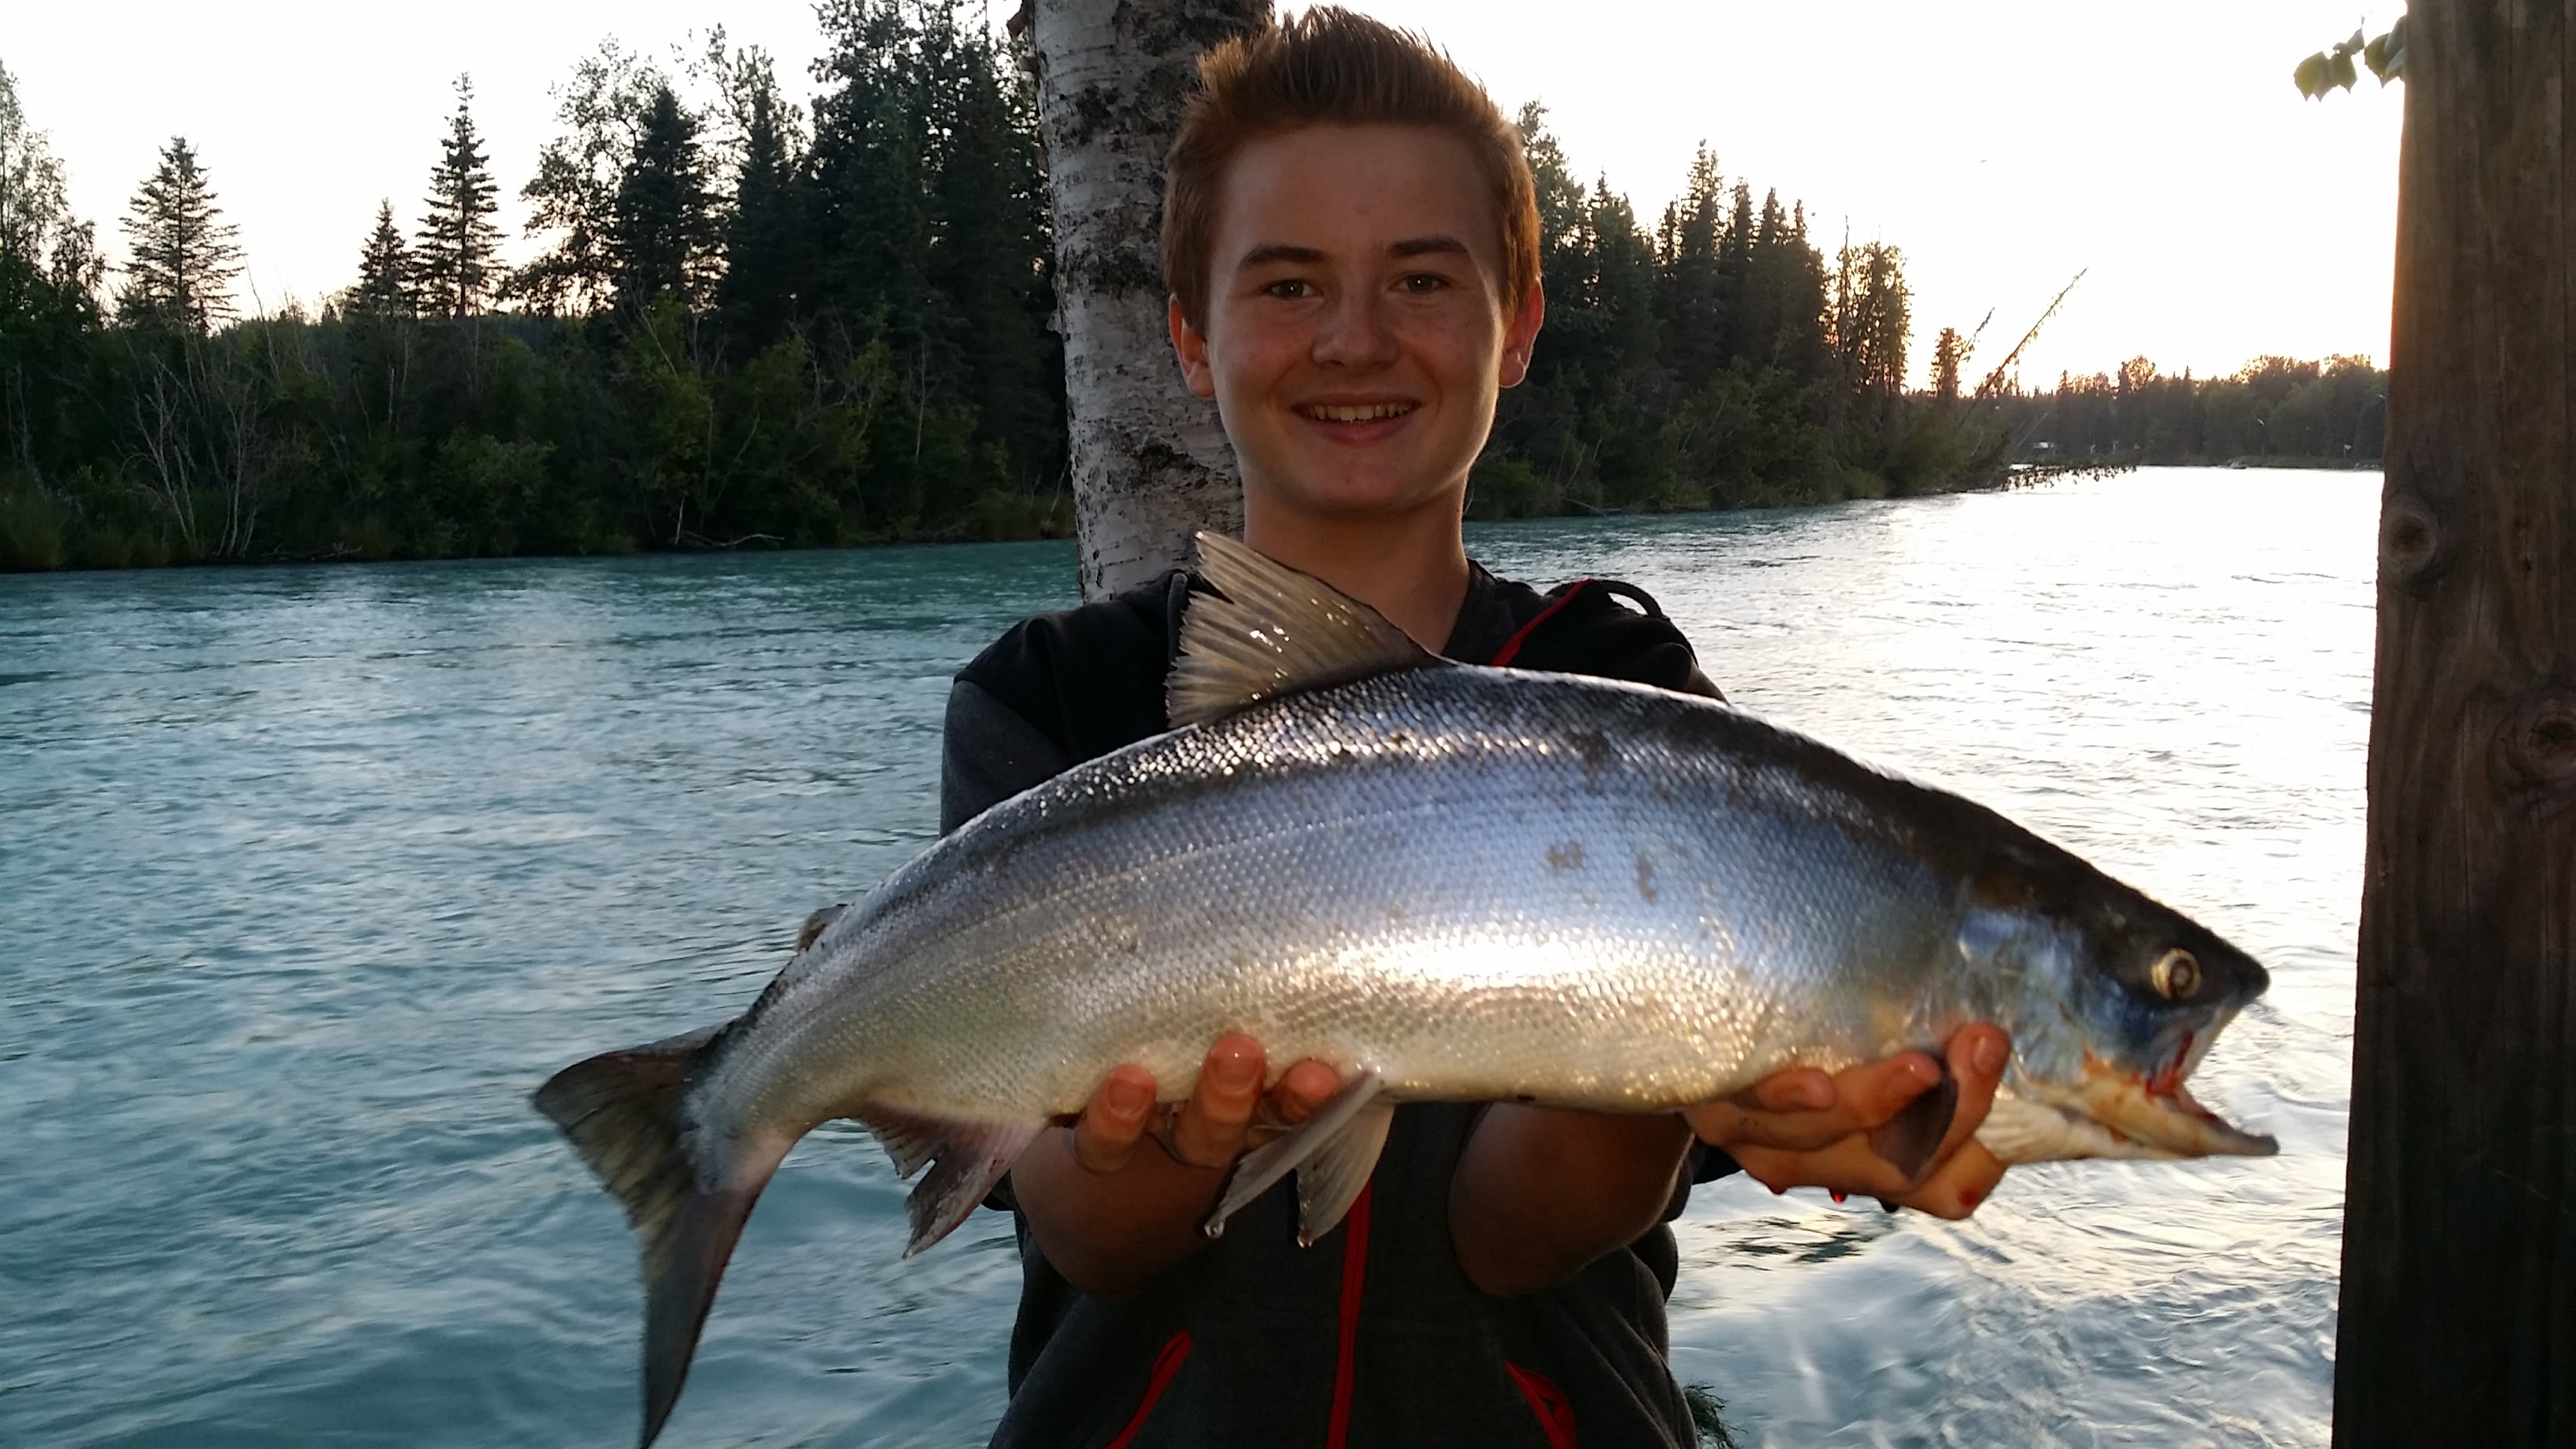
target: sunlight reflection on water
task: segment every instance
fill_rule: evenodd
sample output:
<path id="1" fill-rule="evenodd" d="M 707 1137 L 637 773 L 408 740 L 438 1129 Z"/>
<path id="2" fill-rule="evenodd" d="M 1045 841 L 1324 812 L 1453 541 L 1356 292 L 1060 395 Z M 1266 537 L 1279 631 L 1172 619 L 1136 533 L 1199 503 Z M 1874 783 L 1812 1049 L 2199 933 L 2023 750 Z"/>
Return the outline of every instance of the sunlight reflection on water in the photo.
<path id="1" fill-rule="evenodd" d="M 1070 594 L 1070 550 L 1034 545 L 764 556 L 0 578 L 0 900 L 16 929 L 0 975 L 0 1090 L 16 1109 L 0 1170 L 0 1443 L 177 1445 L 619 1443 L 634 1423 L 634 1265 L 617 1217 L 523 1100 L 568 1055 L 737 1007 L 775 970 L 801 917 L 897 865 L 933 828 L 938 720 L 949 672 L 1016 617 Z M 1550 522 L 1475 529 L 1477 554 L 1509 576 L 1624 575 L 1658 595 L 1738 703 L 1991 803 L 2205 919 L 2270 964 L 2275 984 L 2201 1070 L 2204 1098 L 2284 1142 L 2275 1161 L 2026 1168 L 1963 1227 L 1728 1183 L 1701 1192 L 1681 1230 L 1687 1264 L 1674 1306 L 1676 1368 L 1722 1396 L 1751 1444 L 2325 1443 L 2368 697 L 2375 476 L 2158 471 L 2056 489 L 1768 514 Z M 899 1186 L 854 1130 L 829 1128 L 793 1157 L 746 1233 L 674 1430 L 692 1442 L 881 1446 L 978 1443 L 996 1415 L 1015 1268 L 1006 1222 L 991 1216 L 905 1263 Z"/>

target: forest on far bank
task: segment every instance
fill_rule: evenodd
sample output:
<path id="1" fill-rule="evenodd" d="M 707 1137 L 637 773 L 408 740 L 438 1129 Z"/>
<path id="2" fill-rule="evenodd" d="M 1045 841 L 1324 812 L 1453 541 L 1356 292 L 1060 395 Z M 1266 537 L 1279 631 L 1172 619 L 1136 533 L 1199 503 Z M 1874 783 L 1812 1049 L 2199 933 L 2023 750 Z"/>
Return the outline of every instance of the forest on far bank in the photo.
<path id="1" fill-rule="evenodd" d="M 174 137 L 120 219 L 129 261 L 107 267 L 93 221 L 70 214 L 59 165 L 0 68 L 0 569 L 800 546 L 1064 534 L 1072 528 L 1044 161 L 1023 57 L 973 10 L 938 0 L 826 0 L 816 11 L 828 41 L 809 96 L 792 98 L 763 54 L 723 41 L 661 63 L 607 42 L 556 88 L 560 128 L 520 182 L 535 259 L 505 266 L 495 217 L 502 183 L 479 135 L 465 78 L 408 226 L 389 197 L 352 247 L 349 285 L 313 306 L 243 317 L 233 290 L 243 260 L 214 183 L 221 164 Z M 1983 333 L 1941 328 L 1930 345 L 1931 388 L 1908 387 L 1915 328 L 1901 250 L 1884 242 L 1821 244 L 1801 207 L 1723 173 L 1704 146 L 1675 198 L 1648 217 L 1601 181 L 1584 184 L 1532 105 L 1520 116 L 1541 200 L 1549 317 L 1527 384 L 1506 394 L 1469 501 L 1477 517 L 1799 504 L 1993 485 L 2016 460 L 2375 459 L 2386 386 L 2365 359 L 2260 360 L 2232 378 L 2165 377 L 2146 361 L 2024 393 L 2009 354 L 1987 366 Z"/>

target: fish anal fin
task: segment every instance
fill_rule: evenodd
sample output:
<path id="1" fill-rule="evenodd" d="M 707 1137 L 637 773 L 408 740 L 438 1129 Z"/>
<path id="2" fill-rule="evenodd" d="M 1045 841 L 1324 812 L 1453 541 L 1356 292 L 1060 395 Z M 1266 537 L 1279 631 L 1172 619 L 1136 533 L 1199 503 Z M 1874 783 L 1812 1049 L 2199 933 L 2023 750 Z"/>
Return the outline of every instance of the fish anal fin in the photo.
<path id="1" fill-rule="evenodd" d="M 1376 1072 L 1364 1069 L 1348 1079 L 1314 1114 L 1281 1136 L 1249 1152 L 1238 1161 L 1220 1199 L 1203 1227 L 1209 1238 L 1220 1236 L 1228 1219 L 1289 1174 L 1324 1153 L 1376 1103 L 1384 1088 Z M 1366 1159 L 1353 1165 L 1358 1147 L 1347 1148 L 1334 1158 L 1330 1176 L 1336 1187 L 1355 1170 L 1357 1175 L 1334 1215 L 1335 1222 L 1365 1182 L 1385 1138 L 1385 1121 L 1381 1118 L 1361 1129 L 1366 1134 Z M 1317 1236 L 1332 1224 L 1315 1227 L 1302 1202 L 1308 1195 L 1301 1181 L 1301 1235 L 1311 1226 Z"/>
<path id="2" fill-rule="evenodd" d="M 651 1445 L 677 1402 L 698 1340 L 735 1244 L 756 1201 L 794 1140 L 744 1142 L 689 1132 L 682 1110 L 686 1087 L 720 1042 L 720 1028 L 590 1058 L 556 1073 L 534 1096 L 534 1105 L 560 1127 L 609 1192 L 621 1202 L 640 1242 L 646 1296 L 642 1446 Z"/>
<path id="3" fill-rule="evenodd" d="M 1379 1099 L 1362 1108 L 1340 1132 L 1324 1143 L 1297 1169 L 1300 1215 L 1299 1246 L 1310 1246 L 1338 1225 L 1369 1181 L 1385 1143 L 1394 1111 L 1393 1104 Z"/>
<path id="4" fill-rule="evenodd" d="M 1374 609 L 1231 538 L 1202 531 L 1197 538 L 1201 574 L 1222 596 L 1194 595 L 1183 619 L 1180 652 L 1167 686 L 1167 714 L 1175 726 L 1214 720 L 1263 699 L 1385 673 L 1428 666 L 1441 662 Z"/>
<path id="5" fill-rule="evenodd" d="M 932 1245 L 961 1225 L 995 1188 L 1027 1145 L 1047 1126 L 1044 1122 L 997 1123 L 871 1104 L 853 1115 L 871 1130 L 895 1162 L 899 1176 L 908 1179 L 927 1165 L 931 1168 L 906 1198 L 911 1232 L 904 1256 L 910 1257 Z"/>

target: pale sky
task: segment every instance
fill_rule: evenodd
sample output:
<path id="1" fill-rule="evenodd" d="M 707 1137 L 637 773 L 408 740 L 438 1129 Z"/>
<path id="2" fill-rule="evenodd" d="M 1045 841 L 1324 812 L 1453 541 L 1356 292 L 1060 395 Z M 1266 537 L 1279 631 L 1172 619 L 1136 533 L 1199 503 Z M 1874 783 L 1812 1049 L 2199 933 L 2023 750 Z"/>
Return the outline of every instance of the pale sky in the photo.
<path id="1" fill-rule="evenodd" d="M 1650 219 L 1677 191 L 1695 145 L 1705 138 L 1727 174 L 1805 202 L 1819 241 L 1884 239 L 1904 249 L 1915 297 L 1917 374 L 1940 325 L 1969 329 L 1995 310 L 1980 357 L 1995 362 L 2078 268 L 2090 273 L 2020 369 L 2029 386 L 2145 354 L 2171 371 L 2230 372 L 2258 353 L 2385 355 L 2401 86 L 2303 102 L 2288 79 L 2298 59 L 2348 34 L 2363 13 L 2321 0 L 2168 0 L 2149 6 L 2067 0 L 1847 0 L 1842 3 L 1588 0 L 1579 5 L 1457 0 L 1364 0 L 1355 7 L 1430 34 L 1511 109 L 1537 98 L 1580 175 L 1604 174 Z M 12 0 L 0 47 L 29 117 L 68 167 L 74 204 L 120 257 L 123 206 L 174 132 L 193 141 L 248 255 L 244 308 L 318 299 L 348 284 L 380 196 L 413 226 L 460 70 L 471 74 L 516 259 L 529 255 L 517 193 L 555 124 L 549 89 L 606 36 L 660 54 L 712 23 L 775 54 L 787 89 L 802 97 L 820 40 L 808 0 L 510 2 L 449 0 L 430 11 L 290 0 L 59 6 Z M 2375 31 L 2398 11 L 2392 0 L 2366 14 Z"/>

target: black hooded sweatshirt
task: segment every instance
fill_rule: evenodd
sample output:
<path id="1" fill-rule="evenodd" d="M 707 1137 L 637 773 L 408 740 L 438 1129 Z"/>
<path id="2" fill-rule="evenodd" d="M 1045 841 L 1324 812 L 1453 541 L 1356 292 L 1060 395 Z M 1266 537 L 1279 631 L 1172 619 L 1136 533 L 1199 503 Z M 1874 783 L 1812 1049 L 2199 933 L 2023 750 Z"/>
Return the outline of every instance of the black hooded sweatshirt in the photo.
<path id="1" fill-rule="evenodd" d="M 1677 1244 L 1666 1225 L 1598 1258 L 1556 1288 L 1508 1300 L 1481 1293 L 1459 1267 L 1449 1235 L 1449 1183 L 1481 1105 L 1401 1105 L 1378 1167 L 1346 1221 L 1308 1249 L 1297 1247 L 1295 1193 L 1285 1182 L 1239 1213 L 1223 1237 L 1130 1297 L 1110 1302 L 1073 1289 L 1018 1226 L 1025 1285 L 1008 1358 L 1009 1405 L 992 1441 L 996 1449 L 1269 1449 L 1556 1449 L 1695 1445 L 1693 1421 L 1668 1366 L 1665 1306 L 1677 1273 Z M 1168 729 L 1163 696 L 1195 580 L 1177 570 L 1131 592 L 1018 624 L 956 676 L 944 728 L 942 832 L 1069 767 Z M 1680 633 L 1639 589 L 1585 579 L 1543 594 L 1477 568 L 1444 654 L 1456 660 L 1608 677 L 1719 697 Z M 1704 1181 L 1734 1169 L 1722 1152 L 1697 1149 L 1689 1178 Z M 1682 1182 L 1665 1217 L 1679 1213 L 1689 1188 Z M 1010 1207 L 1007 1184 L 992 1205 Z"/>

